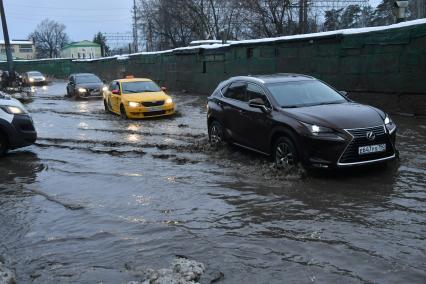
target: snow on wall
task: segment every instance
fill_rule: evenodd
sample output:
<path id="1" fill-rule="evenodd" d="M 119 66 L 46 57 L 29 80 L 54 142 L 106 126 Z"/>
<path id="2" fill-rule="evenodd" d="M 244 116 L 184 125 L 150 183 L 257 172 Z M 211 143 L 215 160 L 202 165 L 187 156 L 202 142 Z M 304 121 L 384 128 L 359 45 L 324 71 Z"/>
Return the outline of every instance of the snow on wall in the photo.
<path id="1" fill-rule="evenodd" d="M 426 19 L 419 19 L 417 20 L 409 21 L 391 25 L 385 26 L 347 29 L 325 32 L 320 32 L 316 33 L 295 35 L 278 37 L 236 41 L 230 42 L 226 44 L 207 44 L 195 46 L 182 47 L 168 50 L 151 52 L 142 52 L 130 54 L 126 54 L 107 57 L 92 59 L 74 59 L 73 62 L 91 62 L 111 59 L 122 60 L 128 60 L 131 56 L 144 55 L 157 55 L 176 52 L 174 51 L 181 51 L 201 49 L 216 49 L 224 47 L 244 45 L 248 44 L 267 43 L 271 43 L 279 41 L 294 40 L 299 40 L 332 36 L 341 35 L 349 35 L 358 34 L 381 31 L 406 27 L 418 25 L 426 24 Z M 15 60 L 26 62 L 48 60 L 71 60 L 71 58 L 56 58 L 54 59 L 22 60 Z"/>

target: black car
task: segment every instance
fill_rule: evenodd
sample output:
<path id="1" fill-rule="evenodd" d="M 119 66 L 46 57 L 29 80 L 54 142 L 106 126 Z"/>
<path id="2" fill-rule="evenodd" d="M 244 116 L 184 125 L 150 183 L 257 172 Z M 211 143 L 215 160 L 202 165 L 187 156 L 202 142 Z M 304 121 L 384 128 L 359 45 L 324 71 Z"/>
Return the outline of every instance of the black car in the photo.
<path id="1" fill-rule="evenodd" d="M 305 166 L 323 168 L 351 166 L 382 162 L 396 158 L 397 152 L 395 148 L 396 126 L 387 114 L 376 108 L 351 101 L 344 92 L 339 92 L 323 82 L 309 76 L 294 74 L 277 74 L 275 75 L 235 77 L 221 83 L 208 99 L 208 130 L 211 143 L 218 144 L 225 140 L 233 144 L 273 157 L 276 164 L 280 167 L 301 163 Z"/>
<path id="2" fill-rule="evenodd" d="M 103 92 L 107 90 L 107 88 L 98 76 L 90 73 L 79 73 L 70 75 L 68 84 L 67 85 L 67 97 L 84 98 L 103 98 Z"/>

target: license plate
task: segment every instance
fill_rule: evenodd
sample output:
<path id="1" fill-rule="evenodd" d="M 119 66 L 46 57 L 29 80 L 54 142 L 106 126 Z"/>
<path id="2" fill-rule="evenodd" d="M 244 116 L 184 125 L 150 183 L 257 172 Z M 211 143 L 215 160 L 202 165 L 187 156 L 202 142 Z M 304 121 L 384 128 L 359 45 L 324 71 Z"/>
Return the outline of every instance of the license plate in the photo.
<path id="1" fill-rule="evenodd" d="M 386 150 L 386 144 L 377 144 L 379 145 L 374 145 L 359 147 L 358 151 L 359 155 L 363 155 L 372 153 L 385 152 Z"/>
<path id="2" fill-rule="evenodd" d="M 148 111 L 152 112 L 155 111 L 159 111 L 163 110 L 163 107 L 161 106 L 157 106 L 155 107 L 148 107 Z"/>
<path id="3" fill-rule="evenodd" d="M 90 94 L 93 96 L 99 96 L 100 95 L 100 91 L 94 91 Z"/>

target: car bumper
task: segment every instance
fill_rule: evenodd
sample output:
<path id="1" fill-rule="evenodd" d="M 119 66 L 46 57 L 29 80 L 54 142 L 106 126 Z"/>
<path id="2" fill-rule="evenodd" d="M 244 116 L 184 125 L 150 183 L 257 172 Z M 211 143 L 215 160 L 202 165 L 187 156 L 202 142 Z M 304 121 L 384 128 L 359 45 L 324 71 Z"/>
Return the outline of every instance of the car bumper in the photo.
<path id="1" fill-rule="evenodd" d="M 176 110 L 175 105 L 167 105 L 159 108 L 154 108 L 138 107 L 132 108 L 134 107 L 127 107 L 126 111 L 127 113 L 128 118 L 134 119 L 145 118 L 158 117 L 165 116 L 169 116 L 174 114 Z"/>
<path id="2" fill-rule="evenodd" d="M 36 81 L 29 81 L 28 84 L 31 85 L 38 86 L 36 85 L 42 86 L 40 85 L 44 85 L 48 82 L 45 80 L 38 80 Z"/>
<path id="3" fill-rule="evenodd" d="M 97 92 L 84 92 L 82 93 L 77 90 L 76 93 L 76 97 L 80 99 L 100 98 L 103 98 L 104 96 L 103 91 Z"/>
<path id="4" fill-rule="evenodd" d="M 26 115 L 16 115 L 12 121 L 7 130 L 8 138 L 9 142 L 9 146 L 11 149 L 15 149 L 32 145 L 36 141 L 37 137 L 37 133 L 34 127 L 33 122 L 30 116 Z"/>
<path id="5" fill-rule="evenodd" d="M 300 152 L 305 153 L 301 157 L 302 163 L 308 167 L 321 168 L 339 168 L 360 166 L 388 161 L 396 158 L 396 150 L 395 146 L 396 138 L 396 130 L 391 134 L 387 134 L 382 138 L 384 142 L 376 142 L 378 144 L 383 143 L 387 145 L 385 152 L 362 155 L 356 154 L 352 156 L 350 160 L 344 159 L 344 156 L 352 146 L 352 151 L 357 150 L 359 146 L 364 146 L 364 144 L 358 145 L 354 145 L 354 141 L 351 136 L 343 140 L 331 139 L 326 139 L 310 136 L 303 136 L 301 139 L 301 146 L 302 148 Z M 372 146 L 375 142 L 370 142 Z"/>

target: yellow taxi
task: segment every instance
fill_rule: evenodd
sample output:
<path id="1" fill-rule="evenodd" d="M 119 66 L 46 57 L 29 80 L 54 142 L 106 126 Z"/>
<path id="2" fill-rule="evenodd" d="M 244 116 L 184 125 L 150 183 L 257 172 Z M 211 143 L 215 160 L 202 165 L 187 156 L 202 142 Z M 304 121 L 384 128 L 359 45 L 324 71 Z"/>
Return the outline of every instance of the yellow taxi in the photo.
<path id="1" fill-rule="evenodd" d="M 153 117 L 166 116 L 171 115 L 175 113 L 175 105 L 171 97 L 166 94 L 166 88 L 160 88 L 156 83 L 149 79 L 143 78 L 134 78 L 133 76 L 129 76 L 124 79 L 120 79 L 112 81 L 108 89 L 104 94 L 104 106 L 106 111 L 115 113 L 125 119 L 129 118 L 132 119 Z"/>

